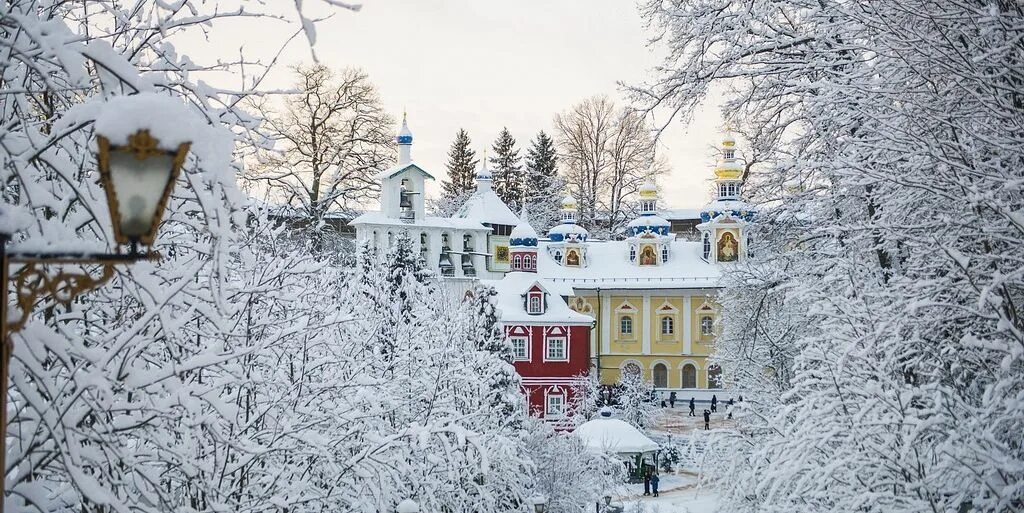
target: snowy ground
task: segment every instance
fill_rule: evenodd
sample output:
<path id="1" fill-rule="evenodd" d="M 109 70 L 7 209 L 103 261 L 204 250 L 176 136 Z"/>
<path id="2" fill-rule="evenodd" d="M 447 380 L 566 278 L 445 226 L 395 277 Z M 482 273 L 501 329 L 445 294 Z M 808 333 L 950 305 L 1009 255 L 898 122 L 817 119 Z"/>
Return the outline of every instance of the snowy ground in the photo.
<path id="1" fill-rule="evenodd" d="M 681 473 L 677 474 L 660 474 L 660 497 L 643 496 L 643 484 L 625 484 L 614 493 L 615 501 L 623 504 L 625 513 L 710 513 L 718 511 L 718 499 L 713 490 L 699 489 L 697 475 L 692 473 Z M 675 446 L 688 444 L 688 435 L 697 430 L 703 430 L 702 409 L 697 409 L 697 417 L 688 417 L 688 407 L 680 408 L 677 402 L 677 409 L 663 408 L 653 427 L 646 434 L 658 443 L 666 444 L 670 435 Z M 711 429 L 732 429 L 735 421 L 728 419 L 724 403 L 717 413 L 712 414 L 710 425 Z"/>
<path id="2" fill-rule="evenodd" d="M 718 501 L 713 492 L 697 488 L 697 477 L 692 474 L 684 474 L 672 475 L 662 474 L 660 484 L 660 497 L 643 496 L 643 483 L 623 485 L 615 495 L 615 501 L 624 505 L 624 513 L 711 513 L 717 511 Z"/>

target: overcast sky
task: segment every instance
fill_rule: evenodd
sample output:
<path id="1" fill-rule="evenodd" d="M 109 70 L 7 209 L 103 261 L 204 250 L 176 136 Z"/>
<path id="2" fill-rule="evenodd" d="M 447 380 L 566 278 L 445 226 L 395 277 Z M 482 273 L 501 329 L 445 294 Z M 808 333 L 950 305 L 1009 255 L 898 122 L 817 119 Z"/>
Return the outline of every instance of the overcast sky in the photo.
<path id="1" fill-rule="evenodd" d="M 647 36 L 633 0 L 362 0 L 363 9 L 356 13 L 342 11 L 317 24 L 316 52 L 321 62 L 336 68 L 351 66 L 363 68 L 380 91 L 384 104 L 398 119 L 405 108 L 414 137 L 413 159 L 441 180 L 445 173 L 446 153 L 459 127 L 467 130 L 478 153 L 489 147 L 503 126 L 507 126 L 524 150 L 539 129 L 553 134 L 552 116 L 588 96 L 606 94 L 624 103 L 617 82 L 640 83 L 659 60 L 645 45 Z M 673 172 L 661 182 L 667 207 L 695 207 L 705 203 L 714 160 L 710 149 L 720 138 L 721 120 L 717 105 L 710 105 L 687 124 L 677 122 L 663 137 L 659 150 L 669 157 Z M 265 29 L 235 23 L 217 39 L 185 46 L 192 51 L 203 51 L 203 45 L 217 45 L 221 52 L 243 43 L 248 52 L 269 55 L 277 38 L 260 32 Z M 285 65 L 311 61 L 308 48 L 296 43 L 281 57 Z M 269 84 L 284 88 L 292 82 L 283 66 L 273 76 Z"/>

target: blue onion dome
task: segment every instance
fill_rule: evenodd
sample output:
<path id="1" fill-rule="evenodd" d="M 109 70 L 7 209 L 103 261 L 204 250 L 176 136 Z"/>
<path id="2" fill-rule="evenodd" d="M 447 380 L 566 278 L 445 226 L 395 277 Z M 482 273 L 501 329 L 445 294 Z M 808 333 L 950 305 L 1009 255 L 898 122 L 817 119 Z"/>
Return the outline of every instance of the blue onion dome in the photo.
<path id="1" fill-rule="evenodd" d="M 407 116 L 403 112 L 403 118 L 402 125 L 401 129 L 395 139 L 396 142 L 401 145 L 411 145 L 413 142 L 413 136 L 408 126 L 407 121 Z"/>

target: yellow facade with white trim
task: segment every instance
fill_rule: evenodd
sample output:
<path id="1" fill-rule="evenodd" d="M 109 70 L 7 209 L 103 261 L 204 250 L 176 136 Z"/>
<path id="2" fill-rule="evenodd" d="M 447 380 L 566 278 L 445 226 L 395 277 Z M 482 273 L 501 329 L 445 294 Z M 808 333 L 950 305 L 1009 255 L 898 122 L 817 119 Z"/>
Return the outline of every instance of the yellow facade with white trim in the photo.
<path id="1" fill-rule="evenodd" d="M 577 295 L 570 300 L 570 306 L 575 310 L 595 317 L 595 326 L 591 333 L 592 361 L 599 374 L 601 383 L 611 385 L 619 382 L 621 375 L 629 364 L 638 366 L 645 380 L 655 384 L 656 389 L 719 388 L 708 384 L 708 361 L 719 325 L 719 308 L 714 299 L 714 289 L 678 290 L 645 290 L 613 291 L 577 290 Z M 689 365 L 694 377 L 691 383 L 684 383 L 684 370 Z"/>

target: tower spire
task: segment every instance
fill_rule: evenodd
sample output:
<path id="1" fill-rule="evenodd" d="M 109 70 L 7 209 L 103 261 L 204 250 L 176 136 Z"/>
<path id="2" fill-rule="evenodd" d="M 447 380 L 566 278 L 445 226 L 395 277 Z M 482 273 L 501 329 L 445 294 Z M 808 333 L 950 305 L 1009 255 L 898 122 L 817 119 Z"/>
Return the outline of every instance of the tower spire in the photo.
<path id="1" fill-rule="evenodd" d="M 403 110 L 403 116 L 401 128 L 395 140 L 399 148 L 399 165 L 402 165 L 411 163 L 411 148 L 413 141 L 413 136 L 411 131 L 408 126 L 407 119 L 407 115 Z"/>

